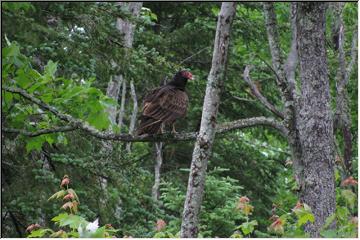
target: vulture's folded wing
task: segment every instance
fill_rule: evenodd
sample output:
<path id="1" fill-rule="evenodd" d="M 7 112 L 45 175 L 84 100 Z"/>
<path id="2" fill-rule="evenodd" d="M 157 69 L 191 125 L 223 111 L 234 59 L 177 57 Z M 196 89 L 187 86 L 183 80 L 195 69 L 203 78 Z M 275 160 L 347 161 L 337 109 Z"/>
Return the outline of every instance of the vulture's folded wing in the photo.
<path id="1" fill-rule="evenodd" d="M 177 119 L 177 118 L 184 117 L 186 114 L 188 103 L 188 97 L 186 92 L 170 87 L 166 86 L 150 93 L 147 97 L 146 95 L 144 102 L 143 115 L 167 123 L 171 123 Z"/>

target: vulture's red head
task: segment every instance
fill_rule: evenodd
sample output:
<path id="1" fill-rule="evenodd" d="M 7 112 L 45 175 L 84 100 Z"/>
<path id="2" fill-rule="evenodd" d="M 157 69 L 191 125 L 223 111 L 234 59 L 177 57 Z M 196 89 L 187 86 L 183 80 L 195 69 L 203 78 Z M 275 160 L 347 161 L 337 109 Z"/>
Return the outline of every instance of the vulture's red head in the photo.
<path id="1" fill-rule="evenodd" d="M 177 87 L 178 89 L 185 90 L 185 88 L 186 84 L 189 79 L 191 80 L 193 79 L 193 75 L 188 71 L 184 70 L 177 72 L 174 77 L 172 81 L 167 84 L 170 85 Z"/>
<path id="2" fill-rule="evenodd" d="M 189 71 L 183 70 L 181 71 L 180 72 L 181 76 L 184 78 L 191 80 L 193 80 L 193 76 Z"/>

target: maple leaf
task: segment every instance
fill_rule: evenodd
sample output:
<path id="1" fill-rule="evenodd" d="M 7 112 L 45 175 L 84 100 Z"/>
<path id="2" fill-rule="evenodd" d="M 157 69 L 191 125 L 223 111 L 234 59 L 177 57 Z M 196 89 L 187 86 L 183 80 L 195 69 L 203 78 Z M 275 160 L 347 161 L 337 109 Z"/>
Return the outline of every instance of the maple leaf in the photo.
<path id="1" fill-rule="evenodd" d="M 65 201 L 74 199 L 74 195 L 71 193 L 67 194 L 66 196 L 64 196 L 63 200 Z"/>
<path id="2" fill-rule="evenodd" d="M 243 197 L 240 197 L 239 202 L 242 203 L 246 203 L 250 201 L 251 200 L 247 197 L 245 196 L 241 196 Z"/>
<path id="3" fill-rule="evenodd" d="M 341 182 L 341 186 L 356 186 L 358 184 L 357 180 L 356 180 L 351 176 L 347 178 Z"/>
<path id="4" fill-rule="evenodd" d="M 274 233 L 282 235 L 284 232 L 284 221 L 280 218 L 278 218 L 270 225 L 269 230 L 270 232 L 274 232 Z"/>
<path id="5" fill-rule="evenodd" d="M 165 228 L 167 224 L 166 223 L 164 220 L 160 219 L 158 219 L 156 225 L 156 231 L 160 231 Z"/>
<path id="6" fill-rule="evenodd" d="M 65 175 L 62 180 L 61 183 L 60 187 L 64 187 L 65 185 L 68 186 L 70 182 L 70 180 L 68 176 L 66 175 Z"/>
<path id="7" fill-rule="evenodd" d="M 26 229 L 26 232 L 31 232 L 36 229 L 39 229 L 40 227 L 40 225 L 36 223 L 37 224 L 33 224 L 29 225 Z"/>
<path id="8" fill-rule="evenodd" d="M 60 208 L 66 209 L 64 210 L 68 209 L 72 209 L 73 207 L 73 202 L 67 202 Z"/>

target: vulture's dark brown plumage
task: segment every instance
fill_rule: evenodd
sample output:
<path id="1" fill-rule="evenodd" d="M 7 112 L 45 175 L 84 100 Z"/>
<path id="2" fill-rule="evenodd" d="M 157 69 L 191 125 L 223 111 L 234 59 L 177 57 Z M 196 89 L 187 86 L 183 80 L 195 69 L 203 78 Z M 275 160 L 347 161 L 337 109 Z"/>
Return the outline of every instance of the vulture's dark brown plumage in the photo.
<path id="1" fill-rule="evenodd" d="M 188 96 L 185 91 L 185 87 L 188 79 L 192 79 L 192 73 L 185 71 L 180 71 L 174 75 L 173 80 L 165 85 L 155 89 L 145 96 L 143 106 L 143 110 L 142 114 L 140 118 L 140 124 L 137 131 L 137 135 L 148 134 L 154 134 L 159 133 L 162 123 L 169 124 L 173 124 L 177 119 L 185 116 L 187 111 L 188 103 Z"/>

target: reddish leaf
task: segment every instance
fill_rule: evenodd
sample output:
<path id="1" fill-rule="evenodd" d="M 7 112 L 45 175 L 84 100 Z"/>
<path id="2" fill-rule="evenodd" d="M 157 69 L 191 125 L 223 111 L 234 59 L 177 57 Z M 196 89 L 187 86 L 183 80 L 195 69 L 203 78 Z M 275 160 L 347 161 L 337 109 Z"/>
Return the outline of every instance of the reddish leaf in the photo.
<path id="1" fill-rule="evenodd" d="M 162 219 L 158 219 L 156 225 L 156 231 L 160 231 L 166 227 L 166 222 L 163 220 Z"/>

